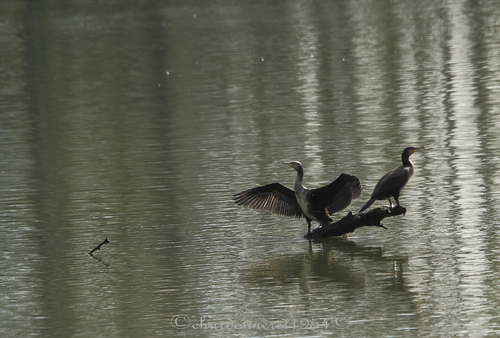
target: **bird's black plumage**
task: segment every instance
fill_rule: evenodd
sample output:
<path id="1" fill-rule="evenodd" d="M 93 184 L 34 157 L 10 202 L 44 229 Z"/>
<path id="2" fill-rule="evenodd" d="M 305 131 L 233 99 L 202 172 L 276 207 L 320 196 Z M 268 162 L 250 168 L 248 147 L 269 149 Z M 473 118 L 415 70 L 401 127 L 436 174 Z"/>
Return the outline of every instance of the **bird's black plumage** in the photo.
<path id="1" fill-rule="evenodd" d="M 285 162 L 298 172 L 295 184 L 295 191 L 290 189 L 279 183 L 274 183 L 250 189 L 234 195 L 234 200 L 236 204 L 259 210 L 265 210 L 269 212 L 284 216 L 299 218 L 306 218 L 308 225 L 308 230 L 310 231 L 312 219 L 318 222 L 322 225 L 331 221 L 330 215 L 347 207 L 353 199 L 359 197 L 362 189 L 361 185 L 357 177 L 350 175 L 342 174 L 333 182 L 323 187 L 315 189 L 308 189 L 302 185 L 303 175 L 303 169 L 300 162 Z"/>
<path id="2" fill-rule="evenodd" d="M 399 197 L 401 191 L 412 176 L 414 172 L 414 168 L 413 163 L 408 159 L 415 151 L 426 148 L 424 147 L 408 147 L 403 150 L 401 157 L 403 165 L 387 173 L 380 178 L 373 191 L 371 197 L 359 211 L 358 213 L 364 211 L 369 207 L 377 200 L 389 199 L 390 204 L 392 205 L 390 198 L 393 196 L 398 206 L 400 206 Z"/>

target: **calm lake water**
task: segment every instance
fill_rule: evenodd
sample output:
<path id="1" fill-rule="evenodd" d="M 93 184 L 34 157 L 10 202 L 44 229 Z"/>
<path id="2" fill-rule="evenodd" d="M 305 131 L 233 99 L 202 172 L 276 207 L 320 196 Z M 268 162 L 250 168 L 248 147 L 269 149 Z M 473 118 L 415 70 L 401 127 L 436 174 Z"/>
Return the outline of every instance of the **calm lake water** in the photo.
<path id="1" fill-rule="evenodd" d="M 500 2 L 493 1 L 194 1 L 90 2 L 11 1 L 0 4 L 0 249 L 0 337 L 273 337 L 479 337 L 500 335 L 500 152 Z M 334 219 L 361 208 L 380 176 L 399 165 L 401 151 L 411 145 L 428 148 L 411 156 L 416 172 L 399 199 L 408 208 L 407 215 L 383 220 L 388 229 L 362 227 L 348 237 L 312 242 L 303 239 L 307 222 L 235 206 L 232 193 L 278 181 L 292 188 L 296 172 L 280 163 L 286 159 L 303 162 L 306 187 L 323 186 L 343 172 L 358 176 L 365 188 L 360 197 Z M 85 254 L 108 236 L 109 240 L 93 258 Z"/>

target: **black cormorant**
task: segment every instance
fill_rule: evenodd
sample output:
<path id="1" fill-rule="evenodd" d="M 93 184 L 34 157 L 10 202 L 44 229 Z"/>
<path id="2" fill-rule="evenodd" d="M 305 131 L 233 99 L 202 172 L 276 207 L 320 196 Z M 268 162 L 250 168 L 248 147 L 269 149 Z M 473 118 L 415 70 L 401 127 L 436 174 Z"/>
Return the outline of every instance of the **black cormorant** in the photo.
<path id="1" fill-rule="evenodd" d="M 401 157 L 403 165 L 387 173 L 379 180 L 374 189 L 370 199 L 366 203 L 359 211 L 358 213 L 363 211 L 372 205 L 375 200 L 381 200 L 388 199 L 392 208 L 392 202 L 390 198 L 393 196 L 398 206 L 400 206 L 399 197 L 401 191 L 414 173 L 414 168 L 413 163 L 408 159 L 415 151 L 426 148 L 424 147 L 408 147 L 404 149 Z"/>
<path id="2" fill-rule="evenodd" d="M 362 189 L 360 182 L 357 177 L 345 174 L 341 174 L 335 181 L 323 187 L 315 189 L 309 189 L 303 186 L 303 169 L 301 163 L 296 161 L 290 162 L 282 162 L 297 170 L 297 177 L 295 183 L 294 191 L 286 187 L 279 183 L 274 183 L 250 189 L 234 195 L 234 200 L 236 204 L 254 209 L 263 210 L 280 215 L 285 216 L 299 218 L 305 217 L 308 225 L 308 231 L 311 232 L 311 221 L 314 220 L 320 223 L 320 225 L 327 224 L 333 220 L 329 216 L 343 209 L 350 205 L 351 201 L 359 196 Z"/>

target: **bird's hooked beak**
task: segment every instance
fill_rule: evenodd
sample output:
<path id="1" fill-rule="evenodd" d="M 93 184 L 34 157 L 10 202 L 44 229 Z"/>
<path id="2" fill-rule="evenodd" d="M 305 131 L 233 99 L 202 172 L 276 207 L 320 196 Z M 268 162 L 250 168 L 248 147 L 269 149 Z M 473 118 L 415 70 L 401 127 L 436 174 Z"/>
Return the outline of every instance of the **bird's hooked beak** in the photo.
<path id="1" fill-rule="evenodd" d="M 283 162 L 281 163 L 289 166 L 295 169 L 295 164 L 292 162 Z"/>
<path id="2" fill-rule="evenodd" d="M 426 149 L 425 146 L 420 146 L 422 147 L 417 147 L 413 149 L 412 153 L 414 153 L 419 150 Z"/>

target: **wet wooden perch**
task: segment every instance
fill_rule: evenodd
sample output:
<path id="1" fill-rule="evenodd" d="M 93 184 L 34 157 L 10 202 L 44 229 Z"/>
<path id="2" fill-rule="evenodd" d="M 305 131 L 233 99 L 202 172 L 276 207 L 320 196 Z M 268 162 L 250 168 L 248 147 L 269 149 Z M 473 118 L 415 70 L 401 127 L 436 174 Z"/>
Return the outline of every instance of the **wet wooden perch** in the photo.
<path id="1" fill-rule="evenodd" d="M 373 226 L 380 227 L 387 229 L 381 222 L 384 218 L 392 216 L 404 215 L 406 212 L 406 208 L 401 206 L 390 207 L 382 206 L 362 212 L 357 214 L 353 214 L 350 212 L 340 220 L 333 222 L 325 226 L 317 228 L 304 236 L 304 238 L 309 239 L 339 236 L 353 232 L 358 228 L 365 226 Z"/>

